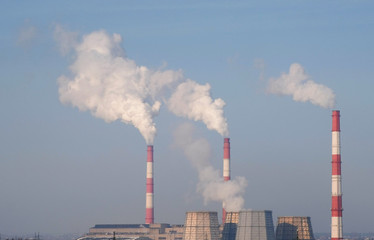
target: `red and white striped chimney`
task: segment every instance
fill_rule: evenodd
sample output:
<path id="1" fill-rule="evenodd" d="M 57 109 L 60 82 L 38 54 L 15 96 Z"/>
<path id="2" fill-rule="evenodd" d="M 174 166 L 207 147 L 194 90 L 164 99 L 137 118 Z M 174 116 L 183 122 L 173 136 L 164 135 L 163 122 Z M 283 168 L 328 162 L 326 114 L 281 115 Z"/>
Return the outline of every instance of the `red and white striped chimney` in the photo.
<path id="1" fill-rule="evenodd" d="M 224 138 L 224 149 L 223 168 L 223 173 L 224 181 L 229 181 L 230 179 L 230 138 Z M 222 224 L 226 223 L 225 222 L 226 216 L 226 212 L 223 205 L 222 212 Z"/>
<path id="2" fill-rule="evenodd" d="M 332 113 L 332 200 L 331 217 L 332 215 L 331 224 L 331 240 L 338 240 L 343 239 L 343 234 L 342 213 L 343 209 L 342 208 L 342 195 L 341 172 L 340 135 L 340 111 L 335 109 Z"/>
<path id="3" fill-rule="evenodd" d="M 153 188 L 154 184 L 153 183 L 153 145 L 148 145 L 147 148 L 147 162 L 146 183 L 146 212 L 145 223 L 148 224 L 153 224 L 154 222 L 154 208 L 153 203 L 154 205 Z"/>

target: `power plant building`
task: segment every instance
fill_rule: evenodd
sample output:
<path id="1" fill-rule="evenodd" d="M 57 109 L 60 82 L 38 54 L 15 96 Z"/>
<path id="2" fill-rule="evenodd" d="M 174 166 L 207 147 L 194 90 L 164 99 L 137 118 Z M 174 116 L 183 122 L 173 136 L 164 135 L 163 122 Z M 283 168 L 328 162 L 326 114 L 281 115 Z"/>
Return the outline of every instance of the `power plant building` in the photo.
<path id="1" fill-rule="evenodd" d="M 183 240 L 220 240 L 220 233 L 218 219 L 217 212 L 211 212 L 201 211 L 199 212 L 187 212 L 186 215 L 185 223 L 184 227 Z"/>
<path id="2" fill-rule="evenodd" d="M 278 217 L 278 220 L 276 232 L 276 240 L 314 240 L 314 239 L 311 222 L 310 217 L 302 217 L 289 216 L 285 217 Z"/>
<path id="3" fill-rule="evenodd" d="M 183 234 L 183 225 L 157 224 L 98 224 L 91 228 L 90 228 L 89 232 L 76 240 L 111 240 L 115 238 L 117 240 L 138 239 L 141 240 L 182 240 Z"/>
<path id="4" fill-rule="evenodd" d="M 237 227 L 239 220 L 239 212 L 226 212 L 226 217 L 223 225 L 222 234 L 222 240 L 235 240 L 236 237 Z"/>
<path id="5" fill-rule="evenodd" d="M 273 220 L 272 217 L 272 211 L 268 210 L 259 211 L 249 210 L 239 211 L 239 219 L 237 227 L 236 235 L 235 240 L 275 240 Z"/>

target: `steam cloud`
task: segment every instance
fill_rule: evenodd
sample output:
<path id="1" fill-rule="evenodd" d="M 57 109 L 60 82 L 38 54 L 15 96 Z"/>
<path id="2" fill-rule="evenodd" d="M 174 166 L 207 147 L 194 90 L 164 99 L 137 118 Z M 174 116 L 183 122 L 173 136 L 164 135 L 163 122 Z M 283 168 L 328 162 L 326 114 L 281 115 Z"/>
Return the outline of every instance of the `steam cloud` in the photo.
<path id="1" fill-rule="evenodd" d="M 223 106 L 225 106 L 225 102 L 220 98 L 213 100 L 210 95 L 210 84 L 200 85 L 195 82 L 191 80 L 187 80 L 187 81 L 180 84 L 169 100 L 169 105 L 168 103 L 169 110 L 178 116 L 186 117 L 195 121 L 202 121 L 206 124 L 207 128 L 211 130 L 215 130 L 223 136 L 228 136 L 228 129 L 227 122 L 224 116 Z"/>
<path id="2" fill-rule="evenodd" d="M 121 41 L 121 36 L 117 34 L 109 35 L 104 31 L 97 31 L 83 37 L 83 41 L 74 48 L 76 55 L 75 61 L 70 67 L 73 76 L 71 78 L 64 76 L 58 78 L 60 101 L 63 103 L 69 103 L 83 111 L 89 110 L 96 117 L 101 118 L 108 122 L 119 120 L 125 123 L 134 125 L 140 132 L 148 144 L 152 144 L 156 133 L 156 128 L 152 118 L 159 113 L 161 103 L 158 99 L 158 95 L 165 88 L 173 83 L 178 81 L 182 76 L 181 71 L 153 71 L 144 66 L 138 66 L 134 61 L 129 59 L 124 56 L 124 52 L 120 45 Z"/>
<path id="3" fill-rule="evenodd" d="M 103 31 L 97 31 L 84 36 L 81 42 L 76 41 L 77 33 L 67 31 L 60 26 L 56 24 L 54 36 L 62 54 L 65 55 L 73 48 L 76 57 L 70 68 L 72 76 L 60 76 L 58 80 L 60 101 L 65 104 L 70 104 L 82 111 L 89 111 L 96 117 L 101 118 L 108 122 L 119 120 L 127 124 L 131 124 L 139 130 L 148 144 L 153 144 L 156 128 L 153 119 L 159 112 L 162 101 L 167 102 L 170 111 L 179 116 L 188 118 L 198 121 L 203 121 L 209 129 L 213 129 L 223 135 L 228 135 L 226 120 L 223 115 L 224 100 L 218 99 L 213 100 L 210 95 L 210 84 L 201 85 L 191 80 L 184 78 L 181 70 L 177 71 L 171 70 L 151 70 L 144 66 L 139 66 L 132 60 L 126 57 L 121 46 L 121 36 L 117 34 L 110 35 Z"/>
<path id="4" fill-rule="evenodd" d="M 224 181 L 218 170 L 213 167 L 210 163 L 211 153 L 211 147 L 207 140 L 203 138 L 197 138 L 195 135 L 195 129 L 193 125 L 189 123 L 179 125 L 174 134 L 176 145 L 183 150 L 185 155 L 190 161 L 193 166 L 198 172 L 199 182 L 197 186 L 197 192 L 203 196 L 204 200 L 204 204 L 206 204 L 210 201 L 215 201 L 224 202 L 224 208 L 228 211 L 238 211 L 243 208 L 244 202 L 243 194 L 247 185 L 247 180 L 243 177 L 237 177 L 229 181 Z"/>
<path id="5" fill-rule="evenodd" d="M 331 89 L 321 84 L 316 83 L 306 74 L 304 69 L 299 63 L 294 63 L 290 65 L 289 73 L 283 73 L 280 77 L 275 79 L 273 78 L 269 80 L 268 90 L 270 93 L 284 95 L 291 95 L 293 98 L 293 100 L 303 102 L 309 101 L 313 104 L 326 108 L 333 108 L 335 104 L 335 95 Z"/>

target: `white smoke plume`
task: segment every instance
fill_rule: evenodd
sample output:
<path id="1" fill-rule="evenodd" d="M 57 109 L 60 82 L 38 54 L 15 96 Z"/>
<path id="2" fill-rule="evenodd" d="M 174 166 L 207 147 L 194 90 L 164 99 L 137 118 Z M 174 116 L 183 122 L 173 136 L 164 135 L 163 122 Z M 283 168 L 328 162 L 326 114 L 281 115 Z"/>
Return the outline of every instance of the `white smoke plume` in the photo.
<path id="1" fill-rule="evenodd" d="M 321 84 L 316 83 L 306 74 L 304 69 L 301 65 L 297 63 L 293 63 L 290 67 L 288 74 L 284 73 L 278 78 L 273 78 L 269 80 L 268 90 L 270 93 L 284 95 L 291 95 L 295 101 L 305 102 L 308 101 L 315 105 L 317 105 L 326 108 L 333 108 L 335 104 L 335 95 L 333 91 L 329 88 Z"/>
<path id="2" fill-rule="evenodd" d="M 197 187 L 197 192 L 203 196 L 204 200 L 204 205 L 211 201 L 215 201 L 224 202 L 224 208 L 228 211 L 238 211 L 242 209 L 244 205 L 244 200 L 243 196 L 247 185 L 247 180 L 243 177 L 237 177 L 229 181 L 224 181 L 218 170 L 213 167 L 210 163 L 211 155 L 211 147 L 207 140 L 203 138 L 197 138 L 195 135 L 195 127 L 190 123 L 186 123 L 180 125 L 176 130 L 174 134 L 175 142 L 179 148 L 181 148 L 186 156 L 190 161 L 192 165 L 198 172 L 199 181 Z"/>
<path id="3" fill-rule="evenodd" d="M 110 35 L 104 31 L 97 31 L 87 35 L 79 42 L 77 33 L 68 31 L 56 23 L 54 34 L 55 39 L 59 46 L 62 55 L 66 55 L 70 50 L 74 50 L 75 59 L 70 68 L 72 76 L 62 76 L 58 78 L 60 101 L 66 104 L 71 104 L 83 111 L 89 111 L 96 117 L 101 118 L 108 122 L 119 120 L 125 123 L 134 125 L 138 129 L 148 144 L 152 144 L 156 133 L 156 128 L 153 119 L 159 112 L 162 101 L 166 101 L 170 111 L 178 116 L 185 117 L 198 121 L 203 121 L 209 129 L 215 130 L 224 136 L 228 135 L 227 123 L 223 113 L 224 101 L 219 98 L 213 100 L 210 94 L 210 84 L 201 85 L 189 79 L 183 77 L 182 71 L 164 70 L 151 70 L 144 66 L 139 66 L 132 60 L 126 57 L 121 46 L 121 36 L 117 34 Z"/>
<path id="4" fill-rule="evenodd" d="M 124 51 L 120 45 L 122 40 L 120 35 L 116 34 L 110 35 L 103 31 L 97 31 L 83 37 L 82 41 L 76 44 L 74 43 L 72 34 L 67 34 L 58 27 L 55 32 L 55 38 L 62 38 L 57 41 L 67 45 L 61 46 L 64 53 L 67 48 L 73 46 L 75 53 L 75 60 L 70 67 L 71 72 L 71 76 L 60 76 L 58 80 L 60 101 L 66 104 L 70 104 L 82 111 L 89 111 L 96 117 L 101 118 L 108 122 L 119 120 L 125 123 L 134 125 L 140 132 L 148 144 L 152 144 L 156 133 L 156 129 L 153 117 L 159 113 L 161 103 L 159 98 L 163 91 L 174 83 L 178 82 L 182 77 L 181 71 L 162 70 L 151 70 L 144 66 L 138 66 L 135 62 L 124 55 Z"/>
<path id="5" fill-rule="evenodd" d="M 186 117 L 195 121 L 203 121 L 208 129 L 216 131 L 223 136 L 228 136 L 228 129 L 227 122 L 224 116 L 223 106 L 225 106 L 225 102 L 220 98 L 213 100 L 210 94 L 210 88 L 211 88 L 209 84 L 201 85 L 193 81 L 188 79 L 188 80 L 180 84 L 169 100 L 168 103 L 169 110 L 178 116 Z"/>

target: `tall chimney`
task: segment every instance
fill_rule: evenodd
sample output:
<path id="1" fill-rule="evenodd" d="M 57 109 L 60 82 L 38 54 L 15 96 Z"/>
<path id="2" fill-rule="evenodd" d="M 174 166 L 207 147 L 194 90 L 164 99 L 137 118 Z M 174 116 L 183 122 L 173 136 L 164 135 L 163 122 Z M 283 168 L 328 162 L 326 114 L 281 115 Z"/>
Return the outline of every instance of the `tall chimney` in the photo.
<path id="1" fill-rule="evenodd" d="M 154 187 L 153 180 L 153 145 L 148 145 L 147 148 L 147 162 L 146 183 L 146 212 L 145 223 L 148 224 L 153 224 L 154 222 L 154 209 L 153 205 L 154 201 L 153 194 L 153 185 Z"/>
<path id="2" fill-rule="evenodd" d="M 230 138 L 224 138 L 224 149 L 223 168 L 223 173 L 224 181 L 229 181 L 230 179 Z M 224 204 L 223 202 L 222 215 L 222 224 L 226 223 L 225 222 L 226 216 L 226 212 L 224 208 Z"/>
<path id="3" fill-rule="evenodd" d="M 342 200 L 341 177 L 341 166 L 340 143 L 340 111 L 335 109 L 332 113 L 332 199 L 331 218 L 332 216 L 331 223 L 331 240 L 338 240 L 343 239 L 342 210 L 343 212 L 342 205 Z"/>

